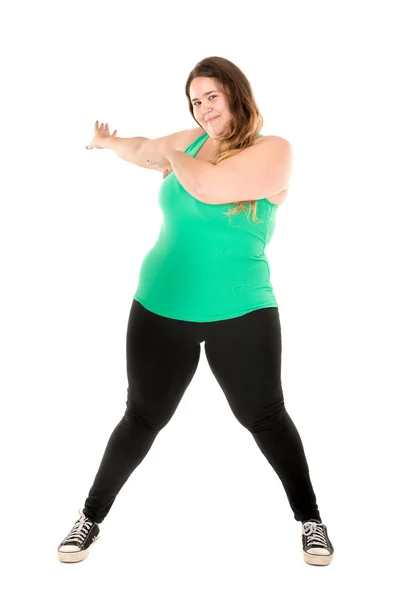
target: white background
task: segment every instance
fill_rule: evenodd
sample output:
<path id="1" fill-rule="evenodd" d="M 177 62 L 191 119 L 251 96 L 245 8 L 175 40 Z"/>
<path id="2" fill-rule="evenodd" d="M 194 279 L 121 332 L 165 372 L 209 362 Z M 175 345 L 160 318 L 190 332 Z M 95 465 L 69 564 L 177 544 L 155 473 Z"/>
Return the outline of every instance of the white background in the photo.
<path id="1" fill-rule="evenodd" d="M 1 186 L 1 519 L 2 586 L 8 599 L 32 596 L 52 600 L 78 597 L 207 600 L 260 598 L 361 597 L 369 591 L 389 599 L 399 597 L 395 574 L 398 549 L 398 495 L 394 493 L 398 471 L 399 335 L 398 242 L 399 98 L 396 94 L 398 39 L 394 2 L 225 2 L 10 2 L 2 7 Z M 57 562 L 57 547 L 78 517 L 110 434 L 124 413 L 127 387 L 125 346 L 127 321 L 143 257 L 156 240 L 163 217 L 156 198 L 163 174 L 131 165 L 107 150 L 86 150 L 97 118 L 123 137 L 158 137 L 194 126 L 183 89 L 188 74 L 199 60 L 215 54 L 237 63 L 249 79 L 264 120 L 263 134 L 287 137 L 294 150 L 294 167 L 290 193 L 278 211 L 275 235 L 266 250 L 281 317 L 283 345 L 282 378 L 286 406 L 302 437 L 320 509 L 335 548 L 335 559 L 325 570 L 303 563 L 300 525 L 294 519 L 280 482 L 248 432 L 237 422 L 202 353 L 198 370 L 173 418 L 120 493 L 86 562 L 68 566 Z"/>

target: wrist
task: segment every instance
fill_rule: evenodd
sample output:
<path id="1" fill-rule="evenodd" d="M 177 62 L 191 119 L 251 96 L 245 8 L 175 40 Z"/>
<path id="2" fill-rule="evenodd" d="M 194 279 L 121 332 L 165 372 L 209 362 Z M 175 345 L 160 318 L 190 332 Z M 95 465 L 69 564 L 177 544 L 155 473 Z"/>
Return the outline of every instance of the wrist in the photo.
<path id="1" fill-rule="evenodd" d="M 100 144 L 102 149 L 111 149 L 113 146 L 114 142 L 116 138 L 111 136 L 106 136 L 108 137 L 101 138 Z"/>

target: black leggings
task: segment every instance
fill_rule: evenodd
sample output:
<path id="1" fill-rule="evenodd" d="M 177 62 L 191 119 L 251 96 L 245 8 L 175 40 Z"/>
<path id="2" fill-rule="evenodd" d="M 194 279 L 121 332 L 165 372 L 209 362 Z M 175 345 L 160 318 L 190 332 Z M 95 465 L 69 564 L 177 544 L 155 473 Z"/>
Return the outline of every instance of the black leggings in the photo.
<path id="1" fill-rule="evenodd" d="M 224 393 L 237 420 L 251 433 L 260 449 L 281 480 L 296 521 L 302 521 L 320 517 L 301 440 L 294 424 L 285 408 L 281 382 L 281 329 L 278 307 L 256 309 L 240 317 L 211 322 L 191 322 L 162 317 L 146 309 L 134 298 L 130 312 L 126 340 L 128 388 L 125 414 L 112 433 L 83 510 L 86 515 L 100 524 L 106 516 L 120 490 L 131 474 L 146 456 L 159 432 L 170 421 L 195 373 L 199 362 L 202 342 L 209 365 Z"/>

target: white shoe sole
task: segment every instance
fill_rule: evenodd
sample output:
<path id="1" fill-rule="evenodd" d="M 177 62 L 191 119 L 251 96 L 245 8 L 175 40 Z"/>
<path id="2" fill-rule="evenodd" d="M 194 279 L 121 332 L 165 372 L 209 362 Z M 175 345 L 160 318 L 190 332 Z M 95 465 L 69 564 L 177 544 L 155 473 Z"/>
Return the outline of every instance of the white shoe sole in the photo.
<path id="1" fill-rule="evenodd" d="M 74 563 L 82 561 L 86 559 L 92 546 L 96 543 L 100 536 L 98 536 L 92 543 L 89 548 L 81 551 L 68 552 L 62 551 L 58 551 L 58 558 L 60 562 L 69 563 Z"/>
<path id="2" fill-rule="evenodd" d="M 333 553 L 330 555 L 314 555 L 303 551 L 303 557 L 306 563 L 311 565 L 320 566 L 325 566 L 330 564 L 333 558 Z"/>

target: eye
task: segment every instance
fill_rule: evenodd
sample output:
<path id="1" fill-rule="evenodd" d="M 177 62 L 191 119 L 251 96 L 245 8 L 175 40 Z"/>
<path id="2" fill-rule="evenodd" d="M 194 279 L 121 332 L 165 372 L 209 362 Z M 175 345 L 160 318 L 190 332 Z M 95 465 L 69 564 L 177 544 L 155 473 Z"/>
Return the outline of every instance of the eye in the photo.
<path id="1" fill-rule="evenodd" d="M 214 95 L 210 95 L 209 98 L 209 99 L 212 98 L 216 97 L 216 95 L 212 94 Z M 192 104 L 195 106 L 197 105 L 199 101 L 197 101 Z"/>

